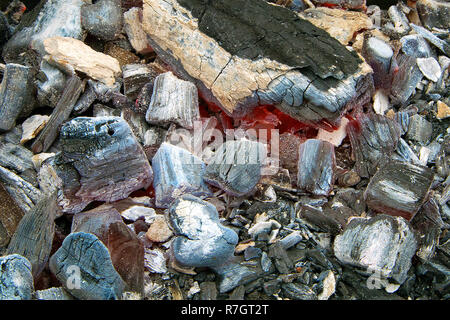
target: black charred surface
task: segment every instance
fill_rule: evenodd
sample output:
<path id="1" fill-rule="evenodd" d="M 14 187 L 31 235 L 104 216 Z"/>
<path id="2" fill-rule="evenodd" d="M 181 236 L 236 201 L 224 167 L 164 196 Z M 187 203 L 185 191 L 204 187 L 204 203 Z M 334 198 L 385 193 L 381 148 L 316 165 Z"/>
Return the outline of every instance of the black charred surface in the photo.
<path id="1" fill-rule="evenodd" d="M 179 4 L 192 12 L 193 16 L 199 19 L 199 28 L 202 32 L 216 40 L 230 54 L 253 60 L 265 57 L 293 67 L 304 68 L 310 67 L 314 73 L 323 78 L 330 76 L 340 79 L 345 75 L 350 75 L 358 71 L 358 65 L 362 62 L 355 52 L 351 52 L 325 31 L 316 27 L 293 12 L 285 8 L 271 5 L 265 1 L 261 0 L 178 0 Z"/>

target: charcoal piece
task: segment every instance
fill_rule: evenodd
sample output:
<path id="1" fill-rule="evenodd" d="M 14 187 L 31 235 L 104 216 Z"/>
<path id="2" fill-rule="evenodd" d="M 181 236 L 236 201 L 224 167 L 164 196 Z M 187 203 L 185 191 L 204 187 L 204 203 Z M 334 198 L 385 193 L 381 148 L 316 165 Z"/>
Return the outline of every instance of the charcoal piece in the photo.
<path id="1" fill-rule="evenodd" d="M 362 177 L 368 177 L 376 172 L 378 166 L 393 153 L 397 146 L 401 134 L 399 125 L 390 119 L 382 115 L 370 114 L 371 115 L 361 114 L 354 121 L 350 121 L 347 127 L 347 131 L 350 139 L 353 155 L 355 159 L 355 171 Z"/>
<path id="2" fill-rule="evenodd" d="M 437 82 L 441 76 L 442 73 L 441 68 L 438 61 L 434 58 L 432 57 L 428 57 L 430 58 L 418 58 L 416 62 L 420 70 L 426 78 L 434 82 Z"/>
<path id="3" fill-rule="evenodd" d="M 122 19 L 121 0 L 99 0 L 90 5 L 88 4 L 83 5 L 81 9 L 81 17 L 82 27 L 94 36 L 106 41 L 115 39 L 119 34 L 122 28 Z"/>
<path id="4" fill-rule="evenodd" d="M 195 156 L 188 151 L 179 147 L 163 142 L 152 160 L 152 168 L 154 172 L 154 180 L 153 184 L 155 191 L 155 202 L 156 206 L 165 208 L 169 207 L 172 201 L 184 193 L 188 193 L 198 197 L 212 195 L 210 190 L 203 180 L 206 166 L 201 159 Z"/>
<path id="5" fill-rule="evenodd" d="M 279 241 L 277 241 L 269 247 L 268 255 L 274 262 L 274 264 L 279 273 L 284 274 L 291 273 L 294 266 L 294 265 L 292 261 L 287 254 L 286 250 L 283 247 L 282 243 Z"/>
<path id="6" fill-rule="evenodd" d="M 16 230 L 19 223 L 24 215 L 24 211 L 17 205 L 15 201 L 6 190 L 0 182 L 0 227 L 3 231 L 0 237 L 0 247 L 3 247 L 9 244 L 10 239 L 14 234 Z"/>
<path id="7" fill-rule="evenodd" d="M 26 119 L 22 124 L 22 132 L 23 130 L 22 137 L 20 141 L 22 145 L 31 140 L 35 138 L 43 128 L 48 121 L 50 117 L 45 115 L 42 115 L 36 114 Z"/>
<path id="8" fill-rule="evenodd" d="M 97 95 L 95 91 L 91 85 L 88 85 L 83 92 L 80 97 L 76 102 L 76 103 L 73 108 L 73 112 L 75 115 L 79 115 L 87 111 L 92 104 L 97 98 Z"/>
<path id="9" fill-rule="evenodd" d="M 365 39 L 363 43 L 362 54 L 368 63 L 372 68 L 374 72 L 373 76 L 374 78 L 374 84 L 376 88 L 382 88 L 389 89 L 392 79 L 392 69 L 396 66 L 396 62 L 392 48 L 387 43 L 380 39 L 376 37 L 371 37 L 366 39 Z"/>
<path id="10" fill-rule="evenodd" d="M 200 283 L 200 289 L 201 289 L 200 293 L 200 297 L 202 301 L 209 300 L 217 300 L 217 293 L 218 295 L 216 284 L 215 282 L 207 281 L 208 282 L 204 282 Z"/>
<path id="11" fill-rule="evenodd" d="M 308 139 L 299 146 L 299 152 L 297 183 L 297 187 L 301 190 L 309 192 L 317 196 L 322 195 L 326 196 L 330 193 L 333 187 L 335 176 L 336 163 L 334 150 L 334 146 L 328 142 L 316 139 Z"/>
<path id="12" fill-rule="evenodd" d="M 416 24 L 411 23 L 410 25 L 416 33 L 420 35 L 427 40 L 432 44 L 439 49 L 444 53 L 447 55 L 450 55 L 450 45 L 445 41 L 441 39 L 426 29 L 420 26 L 414 25 Z"/>
<path id="13" fill-rule="evenodd" d="M 110 202 L 126 198 L 131 193 L 142 188 L 146 188 L 151 184 L 153 176 L 152 169 L 142 149 L 125 120 L 118 117 L 78 117 L 64 124 L 61 129 L 60 140 L 62 151 L 53 158 L 53 160 L 49 159 L 41 166 L 40 175 L 50 177 L 48 184 L 56 186 L 60 191 L 58 195 L 58 201 L 64 212 L 75 213 L 82 211 L 91 201 L 103 201 Z"/>
<path id="14" fill-rule="evenodd" d="M 34 296 L 35 300 L 74 300 L 75 298 L 68 292 L 62 287 L 53 287 L 48 289 L 35 291 Z"/>
<path id="15" fill-rule="evenodd" d="M 7 254 L 18 254 L 23 256 L 29 260 L 32 266 L 32 273 L 34 278 L 37 278 L 44 268 L 49 258 L 55 231 L 55 225 L 54 220 L 57 216 L 58 209 L 56 199 L 53 194 L 52 196 L 42 198 L 21 220 L 10 242 L 7 250 Z"/>
<path id="16" fill-rule="evenodd" d="M 321 231 L 329 233 L 333 235 L 336 235 L 340 233 L 342 229 L 342 225 L 333 217 L 326 214 L 320 210 L 309 205 L 303 205 L 300 209 L 298 214 L 300 218 L 304 220 L 308 223 L 315 227 L 319 228 Z"/>
<path id="17" fill-rule="evenodd" d="M 116 108 L 111 108 L 101 104 L 94 104 L 93 109 L 93 116 L 96 117 L 114 116 L 118 116 L 118 118 L 121 114 L 121 110 L 115 109 Z"/>
<path id="18" fill-rule="evenodd" d="M 391 35 L 391 37 L 398 38 L 407 34 L 411 30 L 408 19 L 405 14 L 401 9 L 399 5 L 393 5 L 388 8 L 387 13 L 391 21 L 386 22 L 383 27 L 383 31 L 387 34 Z"/>
<path id="19" fill-rule="evenodd" d="M 450 5 L 447 1 L 443 0 L 419 0 L 416 5 L 418 14 L 423 25 L 431 30 L 434 27 L 442 29 L 450 29 Z"/>
<path id="20" fill-rule="evenodd" d="M 265 145 L 259 142 L 247 140 L 238 140 L 236 141 L 227 141 L 220 146 L 206 168 L 204 179 L 207 182 L 222 189 L 226 192 L 232 195 L 239 196 L 247 194 L 251 192 L 259 181 L 261 177 L 261 173 L 262 167 L 265 162 L 267 151 Z"/>
<path id="21" fill-rule="evenodd" d="M 47 106 L 56 107 L 56 106 L 62 95 L 65 87 L 66 79 L 66 75 L 61 71 L 44 60 L 42 60 L 40 66 L 40 72 L 37 76 L 42 75 L 36 80 L 37 94 L 37 98 L 40 105 Z"/>
<path id="22" fill-rule="evenodd" d="M 160 249 L 156 249 L 152 250 L 147 248 L 144 248 L 145 255 L 144 256 L 144 261 L 145 269 L 149 271 L 151 273 L 159 273 L 163 274 L 167 272 L 166 261 L 165 252 Z"/>
<path id="23" fill-rule="evenodd" d="M 132 100 L 136 100 L 142 88 L 148 83 L 153 83 L 158 75 L 157 71 L 149 66 L 141 64 L 127 64 L 122 67 L 123 78 L 124 86 L 124 92 L 126 96 Z M 145 106 L 148 107 L 149 105 Z"/>
<path id="24" fill-rule="evenodd" d="M 363 272 L 371 276 L 375 271 L 383 278 L 390 278 L 400 284 L 406 280 L 408 271 L 411 266 L 411 260 L 417 248 L 417 243 L 412 229 L 407 221 L 400 217 L 394 217 L 382 214 L 370 219 L 360 218 L 356 218 L 352 219 L 343 232 L 334 239 L 334 253 L 337 259 L 342 263 L 361 267 Z"/>
<path id="25" fill-rule="evenodd" d="M 408 143 L 401 138 L 400 137 L 397 147 L 396 151 L 393 155 L 393 159 L 401 161 L 409 162 L 414 164 L 419 165 L 421 164 L 420 160 L 408 144 Z"/>
<path id="26" fill-rule="evenodd" d="M 377 171 L 370 181 L 364 193 L 364 197 L 368 206 L 375 211 L 396 216 L 400 216 L 410 221 L 424 202 L 433 181 L 434 173 L 430 168 L 403 162 L 392 160 Z"/>
<path id="27" fill-rule="evenodd" d="M 34 153 L 46 152 L 57 138 L 61 124 L 68 119 L 79 96 L 82 88 L 82 83 L 79 77 L 75 75 L 68 79 L 61 97 L 52 113 L 49 120 L 44 128 L 40 133 L 33 143 L 31 148 Z"/>
<path id="28" fill-rule="evenodd" d="M 150 128 L 149 124 L 147 123 L 144 114 L 135 113 L 132 109 L 128 108 L 123 108 L 121 111 L 121 116 L 129 125 L 133 133 L 136 137 L 138 142 L 142 145 L 145 145 L 145 134 Z"/>
<path id="29" fill-rule="evenodd" d="M 298 156 L 299 156 L 298 151 L 299 146 L 302 142 L 300 138 L 296 135 L 289 133 L 282 133 L 279 137 L 279 145 L 280 167 L 287 169 L 292 176 L 295 177 L 297 176 Z"/>
<path id="30" fill-rule="evenodd" d="M 426 40 L 422 36 L 418 34 L 413 34 L 405 36 L 400 39 L 401 47 L 402 52 L 407 55 L 418 58 L 426 58 L 431 56 L 432 52 L 430 47 Z"/>
<path id="31" fill-rule="evenodd" d="M 142 8 L 134 7 L 123 13 L 124 32 L 125 31 L 131 44 L 133 48 L 137 53 L 144 54 L 152 52 L 153 50 L 150 46 L 147 40 L 147 34 L 143 31 L 142 22 Z"/>
<path id="32" fill-rule="evenodd" d="M 244 250 L 244 257 L 246 261 L 256 258 L 260 257 L 262 252 L 263 251 L 259 248 L 252 246 L 248 247 Z"/>
<path id="33" fill-rule="evenodd" d="M 107 247 L 93 234 L 81 232 L 69 234 L 64 240 L 62 245 L 50 259 L 49 267 L 52 272 L 70 294 L 79 299 L 87 299 L 104 300 L 119 299 L 122 295 L 125 285 L 120 276 L 114 268 Z M 72 275 L 75 273 L 81 277 L 77 280 Z"/>
<path id="34" fill-rule="evenodd" d="M 119 94 L 121 86 L 120 83 L 116 82 L 112 85 L 107 85 L 103 83 L 100 81 L 88 80 L 88 85 L 93 89 L 96 94 L 96 99 L 103 103 L 107 103 L 109 102 L 114 98 L 115 94 Z"/>
<path id="35" fill-rule="evenodd" d="M 34 289 L 33 281 L 33 277 L 31 273 L 31 264 L 26 258 L 16 254 L 0 257 L 0 300 L 31 300 Z"/>
<path id="36" fill-rule="evenodd" d="M 233 255 L 235 247 L 238 241 L 238 236 L 233 230 L 222 225 L 219 220 L 219 216 L 216 208 L 211 204 L 191 195 L 184 195 L 175 200 L 169 209 L 169 221 L 174 231 L 177 236 L 171 245 L 172 252 L 176 260 L 182 265 L 197 267 L 211 267 L 220 265 L 226 262 Z"/>
<path id="37" fill-rule="evenodd" d="M 20 174 L 30 169 L 34 170 L 33 165 L 31 159 L 33 155 L 28 149 L 20 145 L 15 144 L 6 142 L 0 142 L 0 166 L 16 172 Z"/>
<path id="38" fill-rule="evenodd" d="M 423 75 L 416 63 L 416 58 L 412 56 L 402 54 L 397 57 L 398 65 L 398 71 L 393 78 L 390 96 L 392 104 L 405 104 L 408 100 L 414 91 L 416 87 L 423 77 Z"/>
<path id="39" fill-rule="evenodd" d="M 255 216 L 265 214 L 268 219 L 274 219 L 283 225 L 287 225 L 295 219 L 295 210 L 293 204 L 289 201 L 283 199 L 279 199 L 278 201 L 272 203 L 268 202 L 264 202 L 254 201 L 252 205 L 247 209 L 246 213 L 246 217 L 254 220 Z"/>
<path id="40" fill-rule="evenodd" d="M 194 128 L 194 121 L 199 120 L 200 116 L 199 111 L 198 95 L 196 86 L 191 82 L 179 79 L 170 72 L 167 72 L 156 77 L 154 81 L 154 86 L 153 93 L 150 104 L 146 113 L 146 119 L 149 123 L 166 125 L 172 122 L 174 122 L 185 128 L 190 129 Z"/>
<path id="41" fill-rule="evenodd" d="M 406 137 L 411 140 L 426 145 L 430 141 L 433 129 L 431 123 L 425 119 L 426 118 L 417 114 L 411 117 L 410 117 L 408 129 Z"/>
<path id="42" fill-rule="evenodd" d="M 294 231 L 285 237 L 279 240 L 283 248 L 286 250 L 294 246 L 298 243 L 303 240 L 303 238 L 300 233 L 299 231 Z"/>
<path id="43" fill-rule="evenodd" d="M 285 297 L 294 300 L 316 300 L 318 299 L 316 294 L 315 293 L 311 288 L 304 284 L 298 283 L 285 283 L 281 285 L 281 291 Z"/>
<path id="44" fill-rule="evenodd" d="M 142 87 L 136 99 L 135 107 L 134 110 L 139 113 L 144 114 L 145 114 L 150 104 L 153 92 L 154 83 L 153 82 L 149 82 Z"/>
<path id="45" fill-rule="evenodd" d="M 6 62 L 19 62 L 22 58 L 21 53 L 25 52 L 30 46 L 42 56 L 45 54 L 43 47 L 43 40 L 47 38 L 56 36 L 69 37 L 78 39 L 82 39 L 81 14 L 81 7 L 85 2 L 81 0 L 56 0 L 52 1 L 47 1 L 43 2 L 33 10 L 27 18 L 22 20 L 20 26 L 5 46 L 3 52 L 3 57 Z"/>
<path id="46" fill-rule="evenodd" d="M 16 120 L 23 111 L 33 105 L 32 97 L 34 92 L 33 75 L 31 68 L 29 67 L 13 63 L 6 64 L 6 68 L 0 87 L 0 131 L 9 131 L 15 126 Z"/>
<path id="47" fill-rule="evenodd" d="M 41 191 L 33 186 L 33 185 L 19 176 L 13 172 L 6 169 L 0 166 L 0 183 L 2 183 L 4 187 L 15 201 L 20 208 L 25 212 L 28 212 L 39 200 L 41 196 Z"/>
<path id="48" fill-rule="evenodd" d="M 4 13 L 2 12 L 0 12 L 0 50 L 7 41 L 10 38 L 11 34 L 10 26 L 9 25 L 6 17 Z"/>
<path id="49" fill-rule="evenodd" d="M 116 222 L 122 222 L 122 218 L 120 213 L 114 208 L 109 204 L 105 204 L 91 210 L 78 213 L 73 216 L 71 228 L 71 233 L 80 232 L 91 233 L 95 235 L 107 246 L 107 241 L 109 229 L 111 225 Z"/>
<path id="50" fill-rule="evenodd" d="M 282 111 L 305 123 L 317 125 L 330 129 L 330 124 L 337 126 L 342 115 L 346 109 L 368 100 L 367 92 L 372 90 L 373 84 L 370 75 L 371 69 L 358 56 L 355 52 L 351 52 L 325 31 L 315 26 L 289 9 L 279 6 L 274 6 L 264 1 L 222 0 L 213 2 L 188 0 L 151 0 L 143 3 L 143 29 L 148 35 L 148 41 L 159 57 L 184 79 L 194 82 L 204 99 L 222 108 L 230 115 L 239 116 L 246 114 L 255 106 L 263 104 L 273 104 Z M 176 23 L 176 30 L 171 26 Z"/>

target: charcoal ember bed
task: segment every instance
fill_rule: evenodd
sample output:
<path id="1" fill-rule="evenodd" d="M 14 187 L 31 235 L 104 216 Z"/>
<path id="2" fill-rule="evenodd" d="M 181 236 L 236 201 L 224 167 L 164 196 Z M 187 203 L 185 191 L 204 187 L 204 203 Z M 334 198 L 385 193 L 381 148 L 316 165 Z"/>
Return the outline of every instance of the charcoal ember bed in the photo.
<path id="1" fill-rule="evenodd" d="M 0 299 L 72 300 L 77 299 L 158 300 L 295 300 L 450 299 L 450 80 L 450 4 L 446 0 L 388 1 L 344 0 L 98 0 L 14 1 L 0 7 Z"/>

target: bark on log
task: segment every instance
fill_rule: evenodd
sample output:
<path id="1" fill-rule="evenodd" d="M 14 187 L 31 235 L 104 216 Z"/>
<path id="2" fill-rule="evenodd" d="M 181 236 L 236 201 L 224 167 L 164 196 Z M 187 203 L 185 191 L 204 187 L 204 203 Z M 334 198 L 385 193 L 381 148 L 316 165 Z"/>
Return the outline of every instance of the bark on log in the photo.
<path id="1" fill-rule="evenodd" d="M 360 100 L 368 99 L 366 92 L 372 87 L 371 70 L 368 66 L 357 54 L 347 49 L 325 31 L 316 27 L 293 12 L 286 8 L 271 5 L 261 0 L 220 0 L 216 1 L 196 0 L 145 0 L 143 8 L 143 25 L 150 44 L 161 58 L 181 77 L 194 82 L 205 99 L 219 106 L 232 116 L 240 116 L 248 112 L 254 106 L 262 104 L 274 104 L 283 111 L 306 123 L 320 125 L 327 128 L 326 122 L 337 125 L 341 116 L 349 106 L 354 106 Z"/>

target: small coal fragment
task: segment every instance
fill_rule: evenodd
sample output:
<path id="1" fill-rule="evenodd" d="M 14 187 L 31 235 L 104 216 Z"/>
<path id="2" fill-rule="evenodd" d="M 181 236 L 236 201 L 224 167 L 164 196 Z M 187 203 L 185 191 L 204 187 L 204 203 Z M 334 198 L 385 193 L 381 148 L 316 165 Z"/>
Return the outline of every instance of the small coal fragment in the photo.
<path id="1" fill-rule="evenodd" d="M 155 79 L 158 75 L 157 71 L 149 66 L 141 64 L 127 64 L 122 67 L 124 86 L 124 92 L 126 96 L 132 100 L 136 100 L 143 87 L 148 83 L 154 83 Z"/>
<path id="2" fill-rule="evenodd" d="M 7 254 L 18 254 L 23 256 L 29 260 L 32 266 L 32 272 L 34 279 L 42 272 L 47 262 L 51 252 L 53 239 L 55 231 L 55 226 L 54 219 L 57 217 L 59 208 L 57 206 L 55 196 L 42 198 L 21 220 L 10 242 L 7 250 Z"/>
<path id="3" fill-rule="evenodd" d="M 64 240 L 62 245 L 50 259 L 50 269 L 62 284 L 67 291 L 78 299 L 87 299 L 104 300 L 119 299 L 122 295 L 125 285 L 120 276 L 114 268 L 107 248 L 94 234 L 80 232 L 70 234 Z M 71 277 L 71 275 L 75 273 L 81 278 Z"/>
<path id="4" fill-rule="evenodd" d="M 222 225 L 219 220 L 219 216 L 216 208 L 211 204 L 191 195 L 184 195 L 174 201 L 169 210 L 169 221 L 174 231 L 177 236 L 171 245 L 171 249 L 175 258 L 181 265 L 197 267 L 211 267 L 220 265 L 226 262 L 233 255 L 235 247 L 238 241 L 238 236 L 233 230 Z"/>
<path id="5" fill-rule="evenodd" d="M 12 63 L 6 64 L 6 68 L 0 87 L 0 131 L 9 131 L 15 126 L 16 120 L 23 111 L 33 105 L 33 97 L 32 97 L 34 90 L 32 71 L 30 67 Z"/>
<path id="6" fill-rule="evenodd" d="M 259 181 L 261 177 L 261 170 L 266 158 L 267 151 L 265 145 L 259 142 L 247 140 L 239 140 L 235 141 L 228 141 L 221 145 L 216 152 L 206 168 L 204 179 L 209 183 L 222 189 L 229 194 L 239 196 L 247 194 L 251 192 Z"/>
<path id="7" fill-rule="evenodd" d="M 335 176 L 336 163 L 334 150 L 334 146 L 328 142 L 316 139 L 309 139 L 300 145 L 299 150 L 297 187 L 302 190 L 307 191 L 315 195 L 328 195 L 331 191 L 333 187 Z"/>
<path id="8" fill-rule="evenodd" d="M 279 241 L 277 241 L 269 247 L 269 250 L 268 255 L 274 262 L 274 264 L 279 273 L 283 274 L 287 274 L 291 272 L 294 266 L 293 262 L 292 261 L 287 254 L 286 250 L 283 247 L 282 243 Z"/>
<path id="9" fill-rule="evenodd" d="M 121 0 L 99 0 L 91 4 L 84 4 L 81 9 L 81 17 L 82 27 L 85 29 L 91 34 L 101 39 L 106 41 L 115 39 L 119 34 L 122 28 L 122 19 Z"/>
<path id="10" fill-rule="evenodd" d="M 394 217 L 386 215 L 379 215 L 371 219 L 357 218 L 352 219 L 345 229 L 344 232 L 336 237 L 334 243 L 334 253 L 341 263 L 353 265 L 361 267 L 366 274 L 372 274 L 377 271 L 382 278 L 391 278 L 401 285 L 407 279 L 407 273 L 411 266 L 411 259 L 415 252 L 417 245 L 413 231 L 407 222 L 402 217 Z"/>
<path id="11" fill-rule="evenodd" d="M 0 300 L 31 300 L 34 289 L 33 281 L 33 277 L 31 273 L 32 268 L 30 262 L 25 258 L 17 254 L 0 257 Z"/>
<path id="12" fill-rule="evenodd" d="M 410 221 L 424 202 L 432 183 L 434 174 L 430 168 L 399 161 L 392 160 L 377 171 L 370 181 L 365 191 L 364 195 L 367 205 L 375 211 L 396 216 L 400 216 Z"/>
<path id="13" fill-rule="evenodd" d="M 353 154 L 356 160 L 355 165 L 356 172 L 362 177 L 368 177 L 376 172 L 378 166 L 395 151 L 401 133 L 399 125 L 390 119 L 382 115 L 370 114 L 361 114 L 354 121 L 350 121 L 347 127 L 347 131 L 350 139 Z"/>
<path id="14" fill-rule="evenodd" d="M 134 136 L 129 126 L 121 117 L 99 117 L 95 118 L 83 117 L 78 117 L 62 125 L 60 136 L 62 152 L 47 160 L 40 169 L 40 177 L 50 177 L 47 187 L 48 191 L 55 187 L 61 191 L 58 195 L 58 200 L 64 212 L 73 213 L 79 212 L 92 201 L 106 201 L 110 202 L 126 198 L 131 192 L 147 187 L 151 184 L 153 177 L 152 169 L 141 147 Z"/>
<path id="15" fill-rule="evenodd" d="M 444 29 L 450 29 L 450 5 L 447 1 L 443 0 L 419 0 L 416 4 L 418 13 L 420 17 L 420 19 L 424 26 L 430 29 L 434 27 Z"/>
<path id="16" fill-rule="evenodd" d="M 154 173 L 154 180 L 153 184 L 155 191 L 155 203 L 157 207 L 168 208 L 172 201 L 185 193 L 189 193 L 195 196 L 207 196 L 212 194 L 208 187 L 203 180 L 206 166 L 201 159 L 195 156 L 185 149 L 163 142 L 152 160 L 152 166 Z"/>
<path id="17" fill-rule="evenodd" d="M 408 129 L 406 136 L 408 139 L 426 145 L 430 141 L 433 131 L 432 124 L 428 121 L 422 116 L 417 114 L 411 117 L 410 117 Z"/>
<path id="18" fill-rule="evenodd" d="M 198 95 L 196 86 L 191 82 L 179 79 L 170 72 L 168 72 L 155 77 L 153 93 L 146 115 L 146 119 L 149 123 L 166 125 L 172 122 L 174 122 L 185 128 L 190 129 L 194 128 L 194 121 L 199 120 L 200 116 L 199 111 Z"/>

